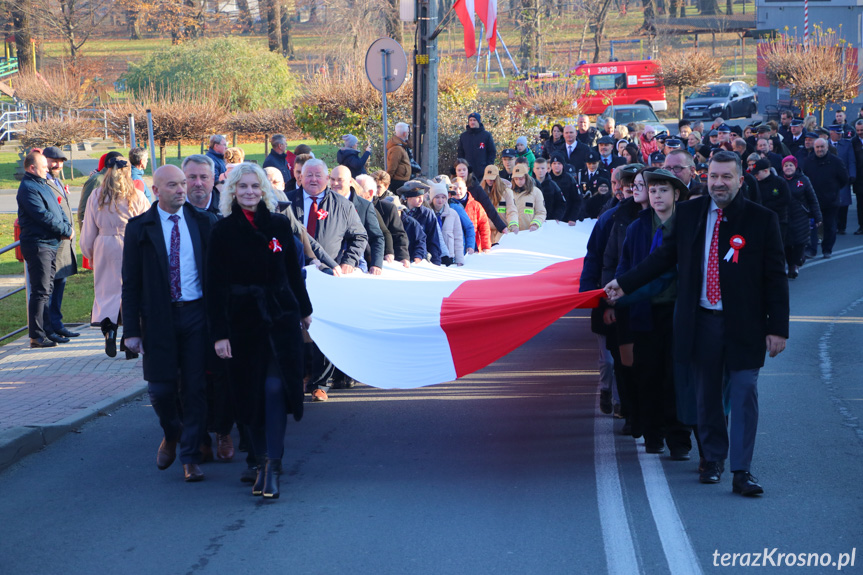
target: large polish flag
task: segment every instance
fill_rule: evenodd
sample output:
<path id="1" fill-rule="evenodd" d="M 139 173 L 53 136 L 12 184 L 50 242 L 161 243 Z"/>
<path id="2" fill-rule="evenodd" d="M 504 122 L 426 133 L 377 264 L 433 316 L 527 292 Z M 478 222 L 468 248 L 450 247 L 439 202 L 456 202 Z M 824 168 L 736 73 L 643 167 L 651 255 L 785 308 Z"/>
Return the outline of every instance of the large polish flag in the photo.
<path id="1" fill-rule="evenodd" d="M 491 253 L 468 255 L 464 267 L 439 267 L 425 262 L 407 269 L 398 264 L 386 264 L 382 276 L 372 276 L 358 272 L 337 278 L 308 267 L 307 286 L 314 309 L 310 335 L 321 350 L 340 370 L 360 382 L 379 388 L 413 388 L 451 381 L 485 367 L 514 350 L 575 307 L 594 308 L 605 293 L 600 290 L 579 293 L 579 280 L 587 242 L 594 222 L 590 221 L 571 226 L 549 221 L 539 231 L 505 235 Z"/>
<path id="2" fill-rule="evenodd" d="M 468 59 L 477 53 L 476 41 L 475 20 L 477 15 L 485 26 L 485 39 L 488 40 L 490 52 L 495 50 L 496 44 L 497 22 L 497 0 L 457 0 L 453 7 L 464 29 L 464 40 L 466 56 Z"/>

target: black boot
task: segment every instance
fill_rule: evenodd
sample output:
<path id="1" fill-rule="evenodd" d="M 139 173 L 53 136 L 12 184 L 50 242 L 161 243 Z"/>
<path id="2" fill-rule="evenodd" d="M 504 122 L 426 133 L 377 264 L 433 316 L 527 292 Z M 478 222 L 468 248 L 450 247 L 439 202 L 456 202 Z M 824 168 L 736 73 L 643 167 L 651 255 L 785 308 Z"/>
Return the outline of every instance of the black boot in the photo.
<path id="1" fill-rule="evenodd" d="M 260 496 L 264 493 L 265 477 L 265 472 L 266 462 L 264 458 L 257 458 L 257 475 L 252 490 L 252 496 Z"/>
<path id="2" fill-rule="evenodd" d="M 281 470 L 281 459 L 267 459 L 264 472 L 264 480 L 263 497 L 275 499 L 279 498 L 279 477 Z"/>
<path id="3" fill-rule="evenodd" d="M 120 351 L 125 352 L 125 358 L 128 360 L 133 359 L 137 359 L 140 355 L 128 349 L 125 345 L 125 336 L 122 336 L 120 340 Z"/>
<path id="4" fill-rule="evenodd" d="M 110 357 L 116 357 L 117 352 L 116 345 L 117 324 L 115 324 L 107 317 L 100 322 L 100 327 L 105 338 L 105 353 Z"/>

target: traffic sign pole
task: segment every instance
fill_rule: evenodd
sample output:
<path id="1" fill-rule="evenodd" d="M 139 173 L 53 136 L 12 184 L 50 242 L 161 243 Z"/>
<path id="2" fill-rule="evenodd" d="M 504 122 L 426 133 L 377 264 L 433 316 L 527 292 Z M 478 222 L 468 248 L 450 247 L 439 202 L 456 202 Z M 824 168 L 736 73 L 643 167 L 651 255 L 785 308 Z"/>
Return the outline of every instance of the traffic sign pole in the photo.
<path id="1" fill-rule="evenodd" d="M 388 169 L 387 162 L 386 146 L 388 141 L 388 128 L 387 105 L 387 96 L 388 82 L 390 78 L 388 72 L 388 57 L 389 51 L 385 49 L 381 49 L 382 71 L 382 111 L 383 133 L 384 152 L 383 157 L 383 163 L 384 171 Z"/>

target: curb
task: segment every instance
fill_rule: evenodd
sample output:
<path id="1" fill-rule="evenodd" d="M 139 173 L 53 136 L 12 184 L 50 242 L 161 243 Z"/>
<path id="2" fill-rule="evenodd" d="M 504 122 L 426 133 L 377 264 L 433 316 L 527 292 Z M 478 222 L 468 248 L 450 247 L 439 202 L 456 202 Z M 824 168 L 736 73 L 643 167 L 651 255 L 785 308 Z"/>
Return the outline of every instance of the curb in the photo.
<path id="1" fill-rule="evenodd" d="M 57 422 L 49 424 L 28 426 L 20 426 L 0 431 L 0 472 L 29 455 L 39 451 L 44 447 L 59 439 L 69 432 L 74 431 L 86 423 L 129 402 L 146 391 L 147 387 L 146 381 L 137 385 L 78 412 Z"/>

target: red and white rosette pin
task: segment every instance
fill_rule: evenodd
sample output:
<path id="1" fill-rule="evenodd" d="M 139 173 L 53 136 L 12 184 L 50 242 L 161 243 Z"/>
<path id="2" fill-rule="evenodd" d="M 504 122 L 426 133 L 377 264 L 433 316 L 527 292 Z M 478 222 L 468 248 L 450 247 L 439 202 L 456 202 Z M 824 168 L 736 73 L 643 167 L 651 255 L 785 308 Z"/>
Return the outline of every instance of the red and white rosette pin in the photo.
<path id="1" fill-rule="evenodd" d="M 278 239 L 274 237 L 269 243 L 269 248 L 273 253 L 277 253 L 282 251 L 283 249 Z"/>
<path id="2" fill-rule="evenodd" d="M 730 245 L 731 247 L 723 259 L 727 262 L 730 261 L 734 263 L 738 263 L 739 251 L 746 245 L 745 239 L 739 235 L 735 235 L 730 238 Z"/>

